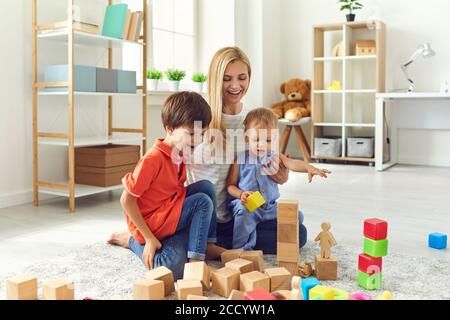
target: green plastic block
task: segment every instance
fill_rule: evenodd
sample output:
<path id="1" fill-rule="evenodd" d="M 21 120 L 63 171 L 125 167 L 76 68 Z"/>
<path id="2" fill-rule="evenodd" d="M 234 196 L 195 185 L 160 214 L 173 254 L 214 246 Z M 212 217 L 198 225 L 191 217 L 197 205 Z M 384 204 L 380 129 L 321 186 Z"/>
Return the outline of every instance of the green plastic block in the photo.
<path id="1" fill-rule="evenodd" d="M 381 289 L 382 285 L 382 273 L 376 273 L 372 275 L 367 274 L 359 270 L 358 271 L 358 285 L 366 289 L 367 290 L 377 290 Z"/>
<path id="2" fill-rule="evenodd" d="M 378 240 L 373 240 L 368 238 L 364 238 L 364 253 L 375 258 L 377 258 L 387 256 L 388 252 L 388 239 Z"/>

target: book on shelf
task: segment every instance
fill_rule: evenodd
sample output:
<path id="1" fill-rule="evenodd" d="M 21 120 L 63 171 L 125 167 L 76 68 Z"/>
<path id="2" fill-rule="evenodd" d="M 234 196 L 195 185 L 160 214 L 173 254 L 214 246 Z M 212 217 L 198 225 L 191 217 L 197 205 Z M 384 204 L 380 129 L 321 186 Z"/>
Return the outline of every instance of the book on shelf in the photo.
<path id="1" fill-rule="evenodd" d="M 128 10 L 127 17 L 124 29 L 123 36 L 122 38 L 126 40 L 128 36 L 131 23 L 132 15 L 132 14 L 131 10 Z"/>
<path id="2" fill-rule="evenodd" d="M 130 21 L 130 25 L 128 34 L 126 38 L 127 40 L 134 41 L 138 41 L 140 36 L 142 26 L 143 22 L 143 12 L 137 11 L 139 12 L 134 12 L 132 13 L 132 17 Z"/>
<path id="3" fill-rule="evenodd" d="M 126 22 L 128 15 L 128 5 L 120 3 L 121 4 L 116 4 L 107 6 L 105 14 L 103 26 L 102 31 L 102 35 L 105 36 L 121 39 L 124 37 L 124 33 Z"/>

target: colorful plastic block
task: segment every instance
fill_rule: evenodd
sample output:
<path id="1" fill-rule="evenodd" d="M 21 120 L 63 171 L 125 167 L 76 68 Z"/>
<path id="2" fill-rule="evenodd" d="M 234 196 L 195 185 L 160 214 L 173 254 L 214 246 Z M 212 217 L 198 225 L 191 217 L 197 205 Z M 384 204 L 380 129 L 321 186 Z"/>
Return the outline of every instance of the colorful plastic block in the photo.
<path id="1" fill-rule="evenodd" d="M 364 238 L 364 253 L 375 258 L 379 258 L 385 256 L 387 256 L 388 252 L 388 239 L 380 240 L 373 240 L 368 238 Z"/>
<path id="2" fill-rule="evenodd" d="M 431 233 L 430 235 L 429 233 L 429 238 L 428 243 L 429 247 L 437 249 L 445 249 L 447 246 L 447 236 L 446 234 L 438 233 Z"/>
<path id="3" fill-rule="evenodd" d="M 382 258 L 375 258 L 371 256 L 364 254 L 360 254 L 358 258 L 358 269 L 363 272 L 368 274 L 372 274 L 382 272 Z"/>
<path id="4" fill-rule="evenodd" d="M 314 298 L 308 299 L 311 300 L 324 300 L 322 296 L 315 296 Z"/>
<path id="5" fill-rule="evenodd" d="M 334 300 L 334 289 L 332 288 L 320 285 L 318 285 L 314 287 L 309 291 L 309 299 L 312 300 L 316 297 L 320 296 L 324 300 Z"/>
<path id="6" fill-rule="evenodd" d="M 260 207 L 266 203 L 265 199 L 259 191 L 252 193 L 247 199 L 247 203 L 245 205 L 247 209 L 250 213 L 253 212 Z"/>
<path id="7" fill-rule="evenodd" d="M 341 289 L 334 289 L 334 300 L 348 300 L 349 298 L 349 293 Z"/>
<path id="8" fill-rule="evenodd" d="M 393 296 L 391 292 L 387 291 L 386 291 L 381 295 L 377 296 L 377 300 L 392 300 L 393 298 Z"/>
<path id="9" fill-rule="evenodd" d="M 244 300 L 277 300 L 273 295 L 266 290 L 261 288 L 258 288 L 251 291 L 246 292 L 244 296 Z"/>
<path id="10" fill-rule="evenodd" d="M 349 296 L 349 300 L 375 300 L 371 296 L 365 293 L 359 292 L 355 292 L 357 293 L 354 293 Z"/>
<path id="11" fill-rule="evenodd" d="M 304 300 L 309 300 L 309 293 L 311 289 L 318 285 L 321 285 L 321 283 L 317 278 L 311 277 L 312 278 L 302 279 L 301 284 L 302 291 Z"/>
<path id="12" fill-rule="evenodd" d="M 365 273 L 358 270 L 358 285 L 368 290 L 377 290 L 381 289 L 382 283 L 382 273 L 376 273 L 372 275 L 368 274 Z"/>
<path id="13" fill-rule="evenodd" d="M 376 218 L 371 218 L 373 219 L 368 219 L 364 221 L 364 236 L 371 239 L 375 240 L 379 240 L 386 239 L 387 237 L 387 232 L 388 224 L 386 221 Z"/>

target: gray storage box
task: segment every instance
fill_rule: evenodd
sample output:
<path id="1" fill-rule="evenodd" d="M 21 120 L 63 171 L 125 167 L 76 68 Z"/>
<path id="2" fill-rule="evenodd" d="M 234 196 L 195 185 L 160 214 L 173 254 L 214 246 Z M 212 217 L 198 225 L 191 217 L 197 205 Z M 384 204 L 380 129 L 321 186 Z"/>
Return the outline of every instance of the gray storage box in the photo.
<path id="1" fill-rule="evenodd" d="M 342 138 L 338 137 L 333 137 L 328 137 L 315 138 L 314 143 L 315 146 L 314 151 L 314 156 L 318 157 L 333 158 L 337 157 L 341 157 L 342 153 Z"/>
<path id="2" fill-rule="evenodd" d="M 97 68 L 96 71 L 96 80 L 97 92 L 101 92 L 116 93 L 118 92 L 118 70 L 102 68 Z"/>
<path id="3" fill-rule="evenodd" d="M 347 157 L 352 157 L 373 158 L 374 154 L 374 138 L 372 137 L 353 137 L 347 139 Z"/>
<path id="4" fill-rule="evenodd" d="M 136 72 L 132 71 L 118 70 L 118 92 L 121 93 L 133 93 L 135 94 L 137 90 L 136 79 Z"/>
<path id="5" fill-rule="evenodd" d="M 80 92 L 96 92 L 96 68 L 94 67 L 78 65 L 74 65 L 74 90 Z M 67 65 L 50 65 L 45 67 L 44 74 L 44 82 L 64 82 L 68 81 L 69 66 Z M 59 87 L 57 88 L 46 88 L 42 90 L 44 91 L 53 92 L 68 91 L 68 87 Z"/>

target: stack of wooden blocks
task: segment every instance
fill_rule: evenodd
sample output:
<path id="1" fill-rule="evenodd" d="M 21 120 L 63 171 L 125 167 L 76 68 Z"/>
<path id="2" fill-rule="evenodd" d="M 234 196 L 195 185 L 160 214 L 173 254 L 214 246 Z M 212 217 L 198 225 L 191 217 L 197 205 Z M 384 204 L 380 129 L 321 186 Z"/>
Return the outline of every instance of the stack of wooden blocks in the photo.
<path id="1" fill-rule="evenodd" d="M 285 268 L 293 275 L 299 275 L 300 254 L 299 249 L 299 231 L 298 210 L 299 206 L 298 201 L 283 201 L 279 200 L 278 204 L 277 223 L 278 221 L 277 232 L 277 257 L 278 265 Z"/>
<path id="2" fill-rule="evenodd" d="M 14 277 L 13 277 L 6 280 L 6 296 L 7 300 L 38 300 L 38 282 L 37 277 L 29 275 L 19 275 Z M 44 300 L 74 300 L 74 287 L 73 282 L 63 279 L 53 279 L 44 283 L 42 290 L 42 296 Z"/>
<path id="3" fill-rule="evenodd" d="M 358 264 L 358 284 L 365 289 L 370 290 L 381 289 L 382 283 L 382 257 L 387 256 L 388 250 L 387 230 L 388 226 L 388 222 L 375 218 L 371 219 L 364 220 L 364 253 L 359 255 Z"/>

